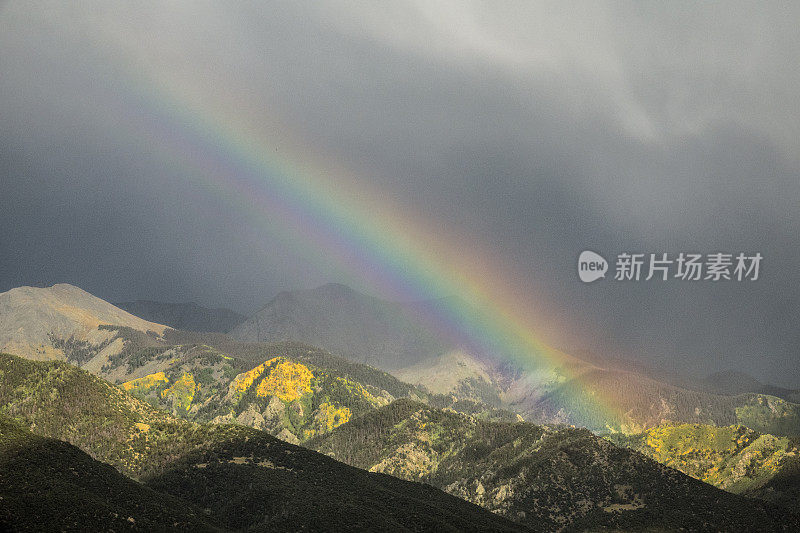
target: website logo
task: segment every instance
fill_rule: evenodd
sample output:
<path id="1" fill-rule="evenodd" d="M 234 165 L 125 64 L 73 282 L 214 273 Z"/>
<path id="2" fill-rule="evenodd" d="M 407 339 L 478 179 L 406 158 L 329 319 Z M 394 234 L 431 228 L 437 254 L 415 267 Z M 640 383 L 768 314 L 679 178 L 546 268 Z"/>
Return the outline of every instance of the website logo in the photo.
<path id="1" fill-rule="evenodd" d="M 608 262 L 600 255 L 592 251 L 587 250 L 581 253 L 578 260 L 578 274 L 582 282 L 589 283 L 605 277 L 608 267 Z"/>
<path id="2" fill-rule="evenodd" d="M 758 280 L 763 256 L 757 252 L 751 255 L 742 252 L 736 253 L 717 252 L 704 254 L 698 253 L 637 253 L 624 252 L 617 254 L 612 277 L 614 281 L 666 281 L 672 279 L 683 281 L 730 281 L 741 282 Z M 586 250 L 581 253 L 578 260 L 578 273 L 581 281 L 588 283 L 604 278 L 610 266 L 604 257 L 595 252 Z"/>

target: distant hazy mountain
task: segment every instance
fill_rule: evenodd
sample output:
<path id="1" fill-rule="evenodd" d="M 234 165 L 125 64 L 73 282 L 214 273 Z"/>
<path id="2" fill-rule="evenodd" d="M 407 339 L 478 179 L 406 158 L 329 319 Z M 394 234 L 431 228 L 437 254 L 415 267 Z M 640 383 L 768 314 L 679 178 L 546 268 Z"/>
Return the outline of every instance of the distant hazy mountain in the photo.
<path id="1" fill-rule="evenodd" d="M 483 421 L 456 413 L 435 409 L 407 400 L 398 400 L 390 405 L 359 418 L 307 443 L 311 447 L 354 466 L 411 480 L 426 482 L 538 531 L 628 531 L 790 531 L 800 526 L 797 518 L 775 507 L 728 493 L 686 476 L 632 451 L 617 447 L 585 430 L 561 427 L 543 427 L 523 422 L 510 424 Z"/>
<path id="2" fill-rule="evenodd" d="M 398 369 L 444 352 L 447 347 L 420 320 L 417 305 L 391 302 L 365 295 L 341 284 L 329 284 L 315 289 L 282 292 L 257 313 L 233 329 L 230 333 L 236 340 L 249 342 L 260 341 L 273 342 L 292 340 L 323 347 L 331 352 L 387 370 Z"/>
<path id="3" fill-rule="evenodd" d="M 561 423 L 584 427 L 599 433 L 620 432 L 630 434 L 667 423 L 684 423 L 724 425 L 741 424 L 760 432 L 783 436 L 800 435 L 800 405 L 777 396 L 762 393 L 726 394 L 707 392 L 708 386 L 698 389 L 681 387 L 653 379 L 637 372 L 601 367 L 565 355 L 559 364 L 545 362 L 537 367 L 522 368 L 517 366 L 493 364 L 461 351 L 452 351 L 393 372 L 401 379 L 436 393 L 474 399 L 519 413 L 527 420 L 539 423 Z"/>
<path id="4" fill-rule="evenodd" d="M 735 395 L 749 393 L 755 393 L 775 396 L 793 402 L 800 402 L 800 390 L 794 390 L 763 383 L 755 378 L 746 373 L 733 370 L 727 370 L 714 373 L 703 379 L 697 386 L 709 392 L 726 395 Z"/>
<path id="5" fill-rule="evenodd" d="M 146 320 L 163 324 L 175 329 L 203 332 L 215 332 L 226 333 L 245 320 L 245 316 L 225 308 L 218 308 L 210 309 L 194 303 L 167 303 L 144 300 L 116 303 L 116 306 L 130 313 Z"/>
<path id="6" fill-rule="evenodd" d="M 788 435 L 800 432 L 800 405 L 772 394 L 774 388 L 760 386 L 744 395 L 727 394 L 718 386 L 683 387 L 653 378 L 658 375 L 647 368 L 612 358 L 587 355 L 588 360 L 562 353 L 517 364 L 471 353 L 466 349 L 446 345 L 414 318 L 419 308 L 412 304 L 398 304 L 366 296 L 344 286 L 331 284 L 313 290 L 282 293 L 259 312 L 230 333 L 239 340 L 271 339 L 293 339 L 312 343 L 355 360 L 364 361 L 389 371 L 401 379 L 435 393 L 470 399 L 516 411 L 529 420 L 545 423 L 555 422 L 572 424 L 600 432 L 618 431 L 633 433 L 668 422 L 742 424 L 761 432 Z"/>

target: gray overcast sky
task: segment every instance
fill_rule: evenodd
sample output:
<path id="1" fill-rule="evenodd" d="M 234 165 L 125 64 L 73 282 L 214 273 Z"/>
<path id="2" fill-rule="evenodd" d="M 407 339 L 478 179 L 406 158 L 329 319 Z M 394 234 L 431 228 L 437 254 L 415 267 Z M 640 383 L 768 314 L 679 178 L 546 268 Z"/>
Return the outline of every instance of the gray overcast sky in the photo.
<path id="1" fill-rule="evenodd" d="M 142 298 L 219 305 L 250 313 L 279 291 L 339 280 L 371 292 L 370 284 L 331 266 L 287 235 L 268 231 L 269 216 L 259 225 L 232 205 L 214 185 L 197 179 L 198 167 L 177 162 L 161 149 L 159 138 L 181 135 L 181 121 L 166 128 L 147 113 L 147 93 L 162 85 L 174 88 L 191 107 L 243 106 L 275 141 L 264 150 L 280 149 L 284 133 L 345 167 L 403 208 L 451 229 L 526 278 L 509 282 L 534 287 L 564 332 L 561 347 L 642 357 L 670 369 L 705 372 L 735 367 L 782 385 L 800 386 L 800 278 L 798 242 L 800 228 L 800 6 L 796 3 L 583 3 L 418 2 L 158 2 L 0 3 L 0 291 L 23 284 L 72 283 L 110 301 Z M 589 248 L 612 257 L 619 252 L 758 251 L 765 256 L 760 280 L 753 283 L 579 283 L 574 264 L 580 251 Z"/>

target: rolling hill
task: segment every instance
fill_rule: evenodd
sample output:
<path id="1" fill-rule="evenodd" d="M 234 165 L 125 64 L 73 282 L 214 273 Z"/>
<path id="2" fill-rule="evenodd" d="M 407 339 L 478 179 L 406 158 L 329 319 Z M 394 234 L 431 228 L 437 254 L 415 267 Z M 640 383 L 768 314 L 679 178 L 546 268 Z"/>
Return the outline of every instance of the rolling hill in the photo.
<path id="1" fill-rule="evenodd" d="M 360 363 L 355 363 L 310 346 L 292 342 L 246 345 L 223 342 L 213 346 L 192 344 L 175 346 L 168 353 L 181 353 L 180 357 L 146 363 L 144 367 L 161 370 L 121 383 L 122 387 L 136 397 L 177 417 L 201 422 L 236 423 L 264 430 L 288 442 L 297 443 L 331 430 L 352 418 L 388 404 L 395 399 L 405 397 L 490 419 L 513 420 L 517 415 L 478 401 L 433 394 L 403 382 L 387 373 Z"/>
<path id="2" fill-rule="evenodd" d="M 724 426 L 734 424 L 741 424 L 759 432 L 783 436 L 800 435 L 800 405 L 773 396 L 750 393 L 733 396 L 713 394 L 685 389 L 654 380 L 632 372 L 598 369 L 584 374 L 581 378 L 568 381 L 543 397 L 519 399 L 511 406 L 528 420 L 572 424 L 600 432 L 639 433 L 645 429 L 672 422 L 678 422 Z M 612 412 L 603 412 L 596 408 L 598 396 L 614 407 Z"/>
<path id="3" fill-rule="evenodd" d="M 276 356 L 245 372 L 235 374 L 226 357 L 210 350 L 190 359 L 179 361 L 168 369 L 123 383 L 122 387 L 136 396 L 171 411 L 175 415 L 190 419 L 220 423 L 236 423 L 268 431 L 284 440 L 296 443 L 331 429 L 346 422 L 352 417 L 387 404 L 395 398 L 387 391 L 361 383 L 285 356 Z"/>
<path id="4" fill-rule="evenodd" d="M 775 508 L 728 494 L 591 435 L 585 430 L 482 421 L 466 415 L 432 408 L 404 399 L 358 417 L 309 443 L 335 458 L 299 448 L 249 427 L 194 423 L 169 416 L 100 379 L 63 362 L 37 362 L 3 354 L 0 358 L 0 414 L 44 437 L 65 440 L 157 492 L 178 498 L 201 510 L 209 524 L 229 529 L 294 530 L 379 530 L 504 531 L 570 528 L 579 531 L 607 527 L 638 529 L 655 525 L 670 528 L 776 531 L 797 528 L 796 518 Z M 377 471 L 373 474 L 336 462 L 336 458 Z M 444 488 L 452 496 L 413 481 Z M 468 500 L 496 512 L 490 514 Z"/>

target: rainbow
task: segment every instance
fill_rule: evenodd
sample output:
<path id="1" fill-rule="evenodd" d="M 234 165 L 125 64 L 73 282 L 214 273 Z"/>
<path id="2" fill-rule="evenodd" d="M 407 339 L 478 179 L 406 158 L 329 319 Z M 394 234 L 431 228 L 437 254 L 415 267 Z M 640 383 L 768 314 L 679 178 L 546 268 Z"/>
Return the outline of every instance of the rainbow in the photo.
<path id="1" fill-rule="evenodd" d="M 347 167 L 290 137 L 289 129 L 276 123 L 270 129 L 254 122 L 256 116 L 263 122 L 265 109 L 252 109 L 246 99 L 233 97 L 233 89 L 212 100 L 198 96 L 192 83 L 164 72 L 148 79 L 140 73 L 128 77 L 126 89 L 131 98 L 123 106 L 134 135 L 151 139 L 172 164 L 191 168 L 199 186 L 231 209 L 244 214 L 252 223 L 249 229 L 254 244 L 261 238 L 257 231 L 268 231 L 290 243 L 294 250 L 351 280 L 357 280 L 381 294 L 419 301 L 457 295 L 425 310 L 423 319 L 451 341 L 527 369 L 558 368 L 565 381 L 572 380 L 574 394 L 590 401 L 600 416 L 619 421 L 621 413 L 613 399 L 579 386 L 581 375 L 588 365 L 552 348 L 536 332 L 536 323 L 545 317 L 534 315 L 534 308 L 517 285 L 505 281 L 513 276 L 486 251 L 477 250 L 468 240 L 415 213 L 404 212 L 380 191 L 370 190 Z"/>

